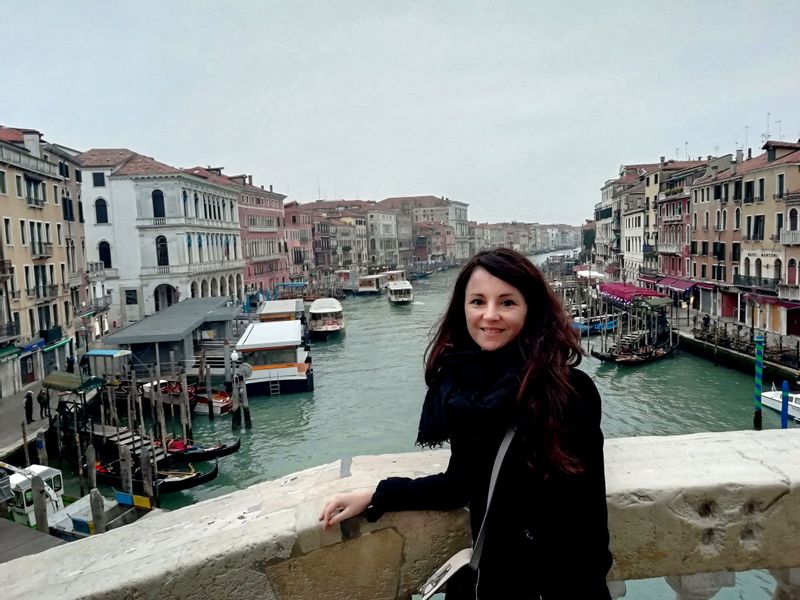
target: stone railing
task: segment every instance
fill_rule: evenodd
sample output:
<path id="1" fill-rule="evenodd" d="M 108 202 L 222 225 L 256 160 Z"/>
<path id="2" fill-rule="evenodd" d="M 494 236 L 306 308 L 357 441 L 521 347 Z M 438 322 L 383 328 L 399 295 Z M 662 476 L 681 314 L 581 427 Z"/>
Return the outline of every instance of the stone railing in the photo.
<path id="1" fill-rule="evenodd" d="M 393 475 L 418 476 L 443 471 L 449 458 L 447 450 L 358 457 L 326 464 L 175 511 L 152 516 L 102 535 L 0 565 L 4 598 L 36 598 L 46 586 L 49 598 L 181 598 L 329 600 L 338 599 L 407 599 L 440 563 L 469 542 L 467 511 L 390 513 L 372 525 L 357 517 L 330 531 L 322 531 L 317 520 L 324 499 L 338 491 L 373 487 L 380 478 Z M 775 598 L 800 598 L 800 485 L 800 429 L 615 439 L 606 441 L 606 464 L 611 548 L 616 559 L 609 577 L 613 597 L 623 597 L 626 579 L 664 577 L 680 598 L 710 599 L 722 588 L 735 584 L 735 571 L 769 568 L 782 588 Z M 575 577 L 580 576 L 581 566 L 575 564 Z"/>

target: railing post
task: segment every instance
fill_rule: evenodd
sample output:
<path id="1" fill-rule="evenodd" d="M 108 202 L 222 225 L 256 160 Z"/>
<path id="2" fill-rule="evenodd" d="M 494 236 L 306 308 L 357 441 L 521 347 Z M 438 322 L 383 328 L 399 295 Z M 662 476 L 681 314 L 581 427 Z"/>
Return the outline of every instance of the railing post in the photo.
<path id="1" fill-rule="evenodd" d="M 666 582 L 676 593 L 675 600 L 708 600 L 712 598 L 724 587 L 735 587 L 735 573 L 731 572 L 718 572 L 716 573 L 700 573 L 691 575 L 671 576 L 665 577 Z"/>

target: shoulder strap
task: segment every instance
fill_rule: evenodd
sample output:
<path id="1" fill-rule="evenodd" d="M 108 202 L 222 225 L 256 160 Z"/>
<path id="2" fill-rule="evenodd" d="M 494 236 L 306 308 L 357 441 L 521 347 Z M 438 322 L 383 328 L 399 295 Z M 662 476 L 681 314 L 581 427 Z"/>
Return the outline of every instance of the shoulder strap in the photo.
<path id="1" fill-rule="evenodd" d="M 480 560 L 486 529 L 486 523 L 496 483 L 504 458 L 516 431 L 512 425 L 507 431 L 500 445 L 495 459 L 490 481 L 485 512 L 479 532 L 476 541 L 474 545 L 472 557 L 469 564 L 472 570 L 477 570 Z"/>

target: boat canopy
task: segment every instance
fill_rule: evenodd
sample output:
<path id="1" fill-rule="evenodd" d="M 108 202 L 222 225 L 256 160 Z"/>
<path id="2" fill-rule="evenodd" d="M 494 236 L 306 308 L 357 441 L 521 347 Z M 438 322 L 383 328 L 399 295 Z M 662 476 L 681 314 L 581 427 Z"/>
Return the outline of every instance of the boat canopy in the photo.
<path id="1" fill-rule="evenodd" d="M 398 281 L 391 281 L 387 284 L 389 289 L 393 291 L 396 290 L 409 290 L 413 289 L 412 285 L 409 281 L 405 280 L 400 280 Z"/>
<path id="2" fill-rule="evenodd" d="M 131 355 L 132 354 L 130 350 L 112 349 L 92 349 L 85 353 L 87 356 L 92 357 L 119 358 Z"/>
<path id="3" fill-rule="evenodd" d="M 237 351 L 250 351 L 260 349 L 283 348 L 291 346 L 300 346 L 302 342 L 302 323 L 298 320 L 291 320 L 287 321 L 278 321 L 253 323 L 249 325 L 235 347 Z"/>
<path id="4" fill-rule="evenodd" d="M 340 302 L 333 298 L 321 298 L 313 301 L 309 309 L 309 314 L 314 314 L 333 313 L 342 312 L 342 307 Z"/>
<path id="5" fill-rule="evenodd" d="M 43 387 L 60 391 L 66 391 L 76 393 L 86 392 L 103 387 L 107 383 L 103 378 L 92 376 L 88 377 L 78 374 L 61 371 L 55 371 L 48 374 L 42 382 Z"/>
<path id="6" fill-rule="evenodd" d="M 303 312 L 303 299 L 285 299 L 283 300 L 279 300 L 265 301 L 262 305 L 258 312 L 259 315 L 293 314 L 299 312 Z"/>

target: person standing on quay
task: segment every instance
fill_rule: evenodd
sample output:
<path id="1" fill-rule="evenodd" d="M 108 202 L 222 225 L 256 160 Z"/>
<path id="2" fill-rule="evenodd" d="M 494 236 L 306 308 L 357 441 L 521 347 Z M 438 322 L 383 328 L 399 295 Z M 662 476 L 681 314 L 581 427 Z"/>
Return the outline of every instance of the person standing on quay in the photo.
<path id="1" fill-rule="evenodd" d="M 562 305 L 539 271 L 527 258 L 513 250 L 499 249 L 477 254 L 463 268 L 456 281 L 452 297 L 426 353 L 425 379 L 428 387 L 421 414 L 417 442 L 420 446 L 437 446 L 449 440 L 452 453 L 446 472 L 416 479 L 392 477 L 381 481 L 376 489 L 338 494 L 326 503 L 319 518 L 325 529 L 363 512 L 373 522 L 389 511 L 447 509 L 469 506 L 473 541 L 485 516 L 491 471 L 502 439 L 512 425 L 517 430 L 503 462 L 487 519 L 484 549 L 476 573 L 466 567 L 448 582 L 446 598 L 573 600 L 606 600 L 610 598 L 605 578 L 612 562 L 607 521 L 600 397 L 592 380 L 576 368 L 582 357 L 580 345 Z"/>
<path id="2" fill-rule="evenodd" d="M 26 392 L 24 399 L 24 407 L 25 413 L 26 423 L 29 424 L 33 423 L 33 395 L 30 390 Z"/>
<path id="3" fill-rule="evenodd" d="M 40 390 L 37 396 L 37 401 L 39 405 L 40 409 L 40 419 L 50 416 L 50 408 L 49 403 L 50 401 L 49 394 L 43 386 Z"/>

